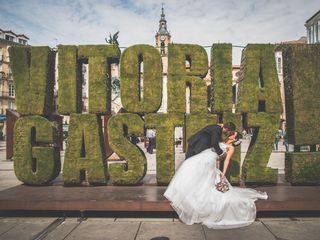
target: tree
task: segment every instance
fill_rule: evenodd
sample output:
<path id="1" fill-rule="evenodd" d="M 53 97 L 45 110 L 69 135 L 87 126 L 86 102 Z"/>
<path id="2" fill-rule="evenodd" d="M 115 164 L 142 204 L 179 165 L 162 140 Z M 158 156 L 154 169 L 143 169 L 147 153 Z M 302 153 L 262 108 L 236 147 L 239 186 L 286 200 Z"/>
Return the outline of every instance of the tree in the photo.
<path id="1" fill-rule="evenodd" d="M 109 39 L 105 38 L 105 41 L 109 44 L 114 44 L 118 46 L 119 46 L 118 39 L 117 41 L 119 32 L 118 30 L 112 37 L 110 32 L 109 35 Z"/>

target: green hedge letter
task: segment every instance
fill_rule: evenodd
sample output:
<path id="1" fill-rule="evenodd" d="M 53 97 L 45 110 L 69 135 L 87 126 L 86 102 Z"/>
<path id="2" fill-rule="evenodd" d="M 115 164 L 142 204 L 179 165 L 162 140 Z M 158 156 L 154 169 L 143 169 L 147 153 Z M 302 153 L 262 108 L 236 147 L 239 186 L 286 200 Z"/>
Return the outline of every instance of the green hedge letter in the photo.
<path id="1" fill-rule="evenodd" d="M 286 180 L 293 185 L 320 185 L 320 152 L 290 152 L 286 153 L 285 162 L 285 172 Z"/>
<path id="2" fill-rule="evenodd" d="M 68 138 L 68 144 L 66 150 L 63 171 L 63 179 L 65 185 L 69 185 L 80 184 L 83 180 L 85 174 L 88 181 L 91 184 L 95 185 L 106 184 L 108 177 L 107 166 L 105 158 L 102 130 L 101 118 L 93 114 L 71 114 L 70 119 L 70 124 Z"/>
<path id="3" fill-rule="evenodd" d="M 182 126 L 184 125 L 184 114 L 158 114 L 147 114 L 145 117 L 146 127 L 156 128 L 156 150 L 156 176 L 158 185 L 166 185 L 169 183 L 175 172 L 175 151 L 174 147 L 175 141 L 175 127 Z"/>
<path id="4" fill-rule="evenodd" d="M 274 46 L 269 44 L 248 44 L 243 53 L 241 65 L 241 71 L 238 95 L 238 112 L 246 113 L 253 112 L 260 112 L 277 113 L 280 115 L 282 111 L 282 107 L 280 93 L 280 84 L 278 78 L 274 53 Z"/>
<path id="5" fill-rule="evenodd" d="M 221 112 L 225 111 L 232 112 L 232 44 L 213 44 L 211 50 L 211 58 L 212 80 L 212 85 L 211 83 L 212 91 L 212 104 L 211 109 L 215 112 Z"/>
<path id="6" fill-rule="evenodd" d="M 272 151 L 272 147 L 274 142 L 274 138 L 280 123 L 279 114 L 259 113 L 250 113 L 247 115 L 248 121 L 248 127 L 254 127 L 255 129 L 249 146 L 248 151 L 245 157 L 242 168 L 242 178 L 248 183 L 257 183 L 261 184 L 266 183 L 277 184 L 277 174 L 278 170 L 267 167 L 268 162 Z"/>
<path id="7" fill-rule="evenodd" d="M 121 56 L 120 68 L 121 72 L 120 85 L 121 101 L 124 107 L 128 112 L 145 113 L 155 112 L 160 108 L 162 96 L 162 67 L 160 53 L 153 46 L 147 45 L 136 45 L 127 48 Z"/>
<path id="8" fill-rule="evenodd" d="M 78 63 L 78 53 L 77 46 L 70 46 L 58 45 L 58 68 L 59 76 L 58 83 L 59 87 L 58 104 L 58 110 L 60 114 L 68 115 L 71 113 L 80 113 L 82 108 L 82 100 L 81 102 L 82 94 L 82 81 L 81 76 L 82 72 L 82 68 L 80 63 Z"/>
<path id="9" fill-rule="evenodd" d="M 115 45 L 84 45 L 82 46 L 78 46 L 78 58 L 87 60 L 89 67 L 89 90 L 88 88 L 89 96 L 89 113 L 111 113 L 111 64 L 114 63 L 119 62 L 120 54 L 120 49 Z"/>
<path id="10" fill-rule="evenodd" d="M 207 54 L 204 48 L 198 45 L 186 44 L 169 44 L 168 49 L 168 81 L 167 85 L 168 91 L 168 113 L 186 113 L 186 88 L 190 87 L 191 104 L 190 113 L 207 113 L 208 111 L 207 107 L 208 103 L 207 98 L 207 86 L 203 77 L 205 77 L 208 71 L 208 61 Z"/>
<path id="11" fill-rule="evenodd" d="M 29 185 L 44 185 L 55 179 L 59 175 L 61 166 L 59 148 L 57 147 L 58 143 L 58 131 L 54 124 L 45 118 L 38 116 L 19 117 L 14 128 L 14 169 L 16 177 L 21 181 Z"/>
<path id="12" fill-rule="evenodd" d="M 320 81 L 320 44 L 300 44 L 298 45 L 287 45 L 283 46 L 284 84 L 285 88 L 287 125 L 287 131 L 289 138 L 289 143 L 297 145 L 312 145 L 319 144 L 320 129 L 319 125 L 320 113 L 320 89 L 319 85 Z"/>
<path id="13" fill-rule="evenodd" d="M 55 52 L 51 51 L 49 47 L 22 47 L 14 46 L 9 49 L 10 59 L 15 87 L 17 111 L 22 115 L 50 115 L 53 110 L 54 75 L 55 67 Z"/>
<path id="14" fill-rule="evenodd" d="M 114 163 L 109 165 L 110 173 L 112 179 L 112 183 L 116 185 L 138 185 L 145 175 L 147 170 L 147 163 L 146 158 L 142 150 L 138 147 L 132 144 L 131 143 L 128 138 L 131 134 L 135 134 L 137 136 L 143 136 L 144 132 L 144 122 L 140 116 L 136 114 L 125 113 L 121 114 L 118 114 L 111 117 L 108 122 L 108 133 L 110 146 L 112 150 L 125 159 L 126 163 Z"/>
<path id="15" fill-rule="evenodd" d="M 240 175 L 241 155 L 241 146 L 237 146 L 239 147 L 235 147 L 235 150 L 231 160 L 229 164 L 229 169 L 227 173 L 227 178 L 231 180 L 229 181 L 235 184 L 239 184 L 240 180 Z M 237 131 L 241 132 L 242 126 L 242 118 L 241 114 L 237 113 L 225 112 L 223 112 L 223 123 L 232 122 L 236 125 Z"/>

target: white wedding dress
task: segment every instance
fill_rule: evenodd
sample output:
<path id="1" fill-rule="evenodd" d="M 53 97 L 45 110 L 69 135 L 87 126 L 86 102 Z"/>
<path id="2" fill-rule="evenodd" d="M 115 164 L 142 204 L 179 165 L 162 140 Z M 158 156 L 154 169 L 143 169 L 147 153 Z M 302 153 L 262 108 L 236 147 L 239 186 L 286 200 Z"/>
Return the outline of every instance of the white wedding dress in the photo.
<path id="1" fill-rule="evenodd" d="M 201 223 L 210 228 L 219 229 L 227 229 L 247 226 L 254 222 L 256 215 L 256 210 L 255 201 L 258 199 L 268 199 L 267 193 L 257 191 L 253 189 L 236 187 L 231 186 L 229 182 L 229 191 L 223 193 L 215 189 L 215 184 L 220 181 L 220 175 L 221 171 L 216 167 L 216 163 L 218 156 L 212 149 L 206 149 L 200 153 L 191 157 L 183 162 L 183 163 L 177 171 L 163 195 L 170 201 L 172 206 L 178 214 L 181 221 L 189 225 L 196 223 Z M 224 152 L 226 149 L 226 143 L 219 143 L 220 147 Z"/>

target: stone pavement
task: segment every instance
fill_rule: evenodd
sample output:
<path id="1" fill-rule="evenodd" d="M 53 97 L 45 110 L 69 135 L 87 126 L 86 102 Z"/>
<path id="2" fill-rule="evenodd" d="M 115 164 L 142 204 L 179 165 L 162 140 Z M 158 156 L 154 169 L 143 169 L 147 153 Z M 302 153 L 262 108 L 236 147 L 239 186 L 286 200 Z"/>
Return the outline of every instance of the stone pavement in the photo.
<path id="1" fill-rule="evenodd" d="M 25 217 L 21 218 L 11 217 L 0 218 L 0 240 L 47 239 L 54 240 L 65 239 L 69 240 L 74 239 L 90 239 L 94 240 L 98 239 L 119 240 L 134 239 L 141 240 L 160 239 L 183 240 L 224 240 L 235 239 L 239 240 L 243 239 L 248 240 L 319 240 L 320 232 L 320 218 L 258 218 L 252 225 L 242 228 L 227 230 L 218 230 L 210 229 L 199 224 L 195 224 L 190 226 L 182 223 L 177 218 L 51 218 L 43 218 Z"/>
<path id="2" fill-rule="evenodd" d="M 210 229 L 199 224 L 189 226 L 182 223 L 176 218 L 164 218 L 156 213 L 154 213 L 151 218 L 138 218 L 108 217 L 100 218 L 48 217 L 0 217 L 0 240 L 5 239 L 17 240 L 22 239 L 106 239 L 114 240 L 115 239 L 123 240 L 130 239 L 177 239 L 190 240 L 194 239 L 215 240 L 233 239 L 260 240 L 316 240 L 320 239 L 320 217 L 288 218 L 259 218 L 251 225 L 247 227 L 229 230 L 218 230 Z M 15 177 L 13 169 L 13 162 L 5 160 L 5 143 L 0 141 L 0 191 L 21 184 Z M 274 151 L 271 156 L 268 165 L 273 168 L 277 168 L 280 174 L 284 171 L 284 150 L 279 142 L 280 151 Z M 155 154 L 150 154 L 146 153 L 148 160 L 148 173 L 155 173 Z M 179 146 L 176 150 L 176 168 L 180 165 L 184 158 L 184 156 Z M 249 142 L 243 142 L 241 151 L 243 160 Z"/>

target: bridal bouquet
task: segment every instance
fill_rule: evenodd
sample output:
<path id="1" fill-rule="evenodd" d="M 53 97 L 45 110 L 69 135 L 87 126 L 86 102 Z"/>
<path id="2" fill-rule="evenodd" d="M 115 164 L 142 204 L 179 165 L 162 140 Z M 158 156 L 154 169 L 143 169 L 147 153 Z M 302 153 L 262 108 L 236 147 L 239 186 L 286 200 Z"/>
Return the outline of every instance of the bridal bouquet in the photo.
<path id="1" fill-rule="evenodd" d="M 217 190 L 222 192 L 223 193 L 227 192 L 229 190 L 229 186 L 228 183 L 222 180 L 215 185 Z"/>

